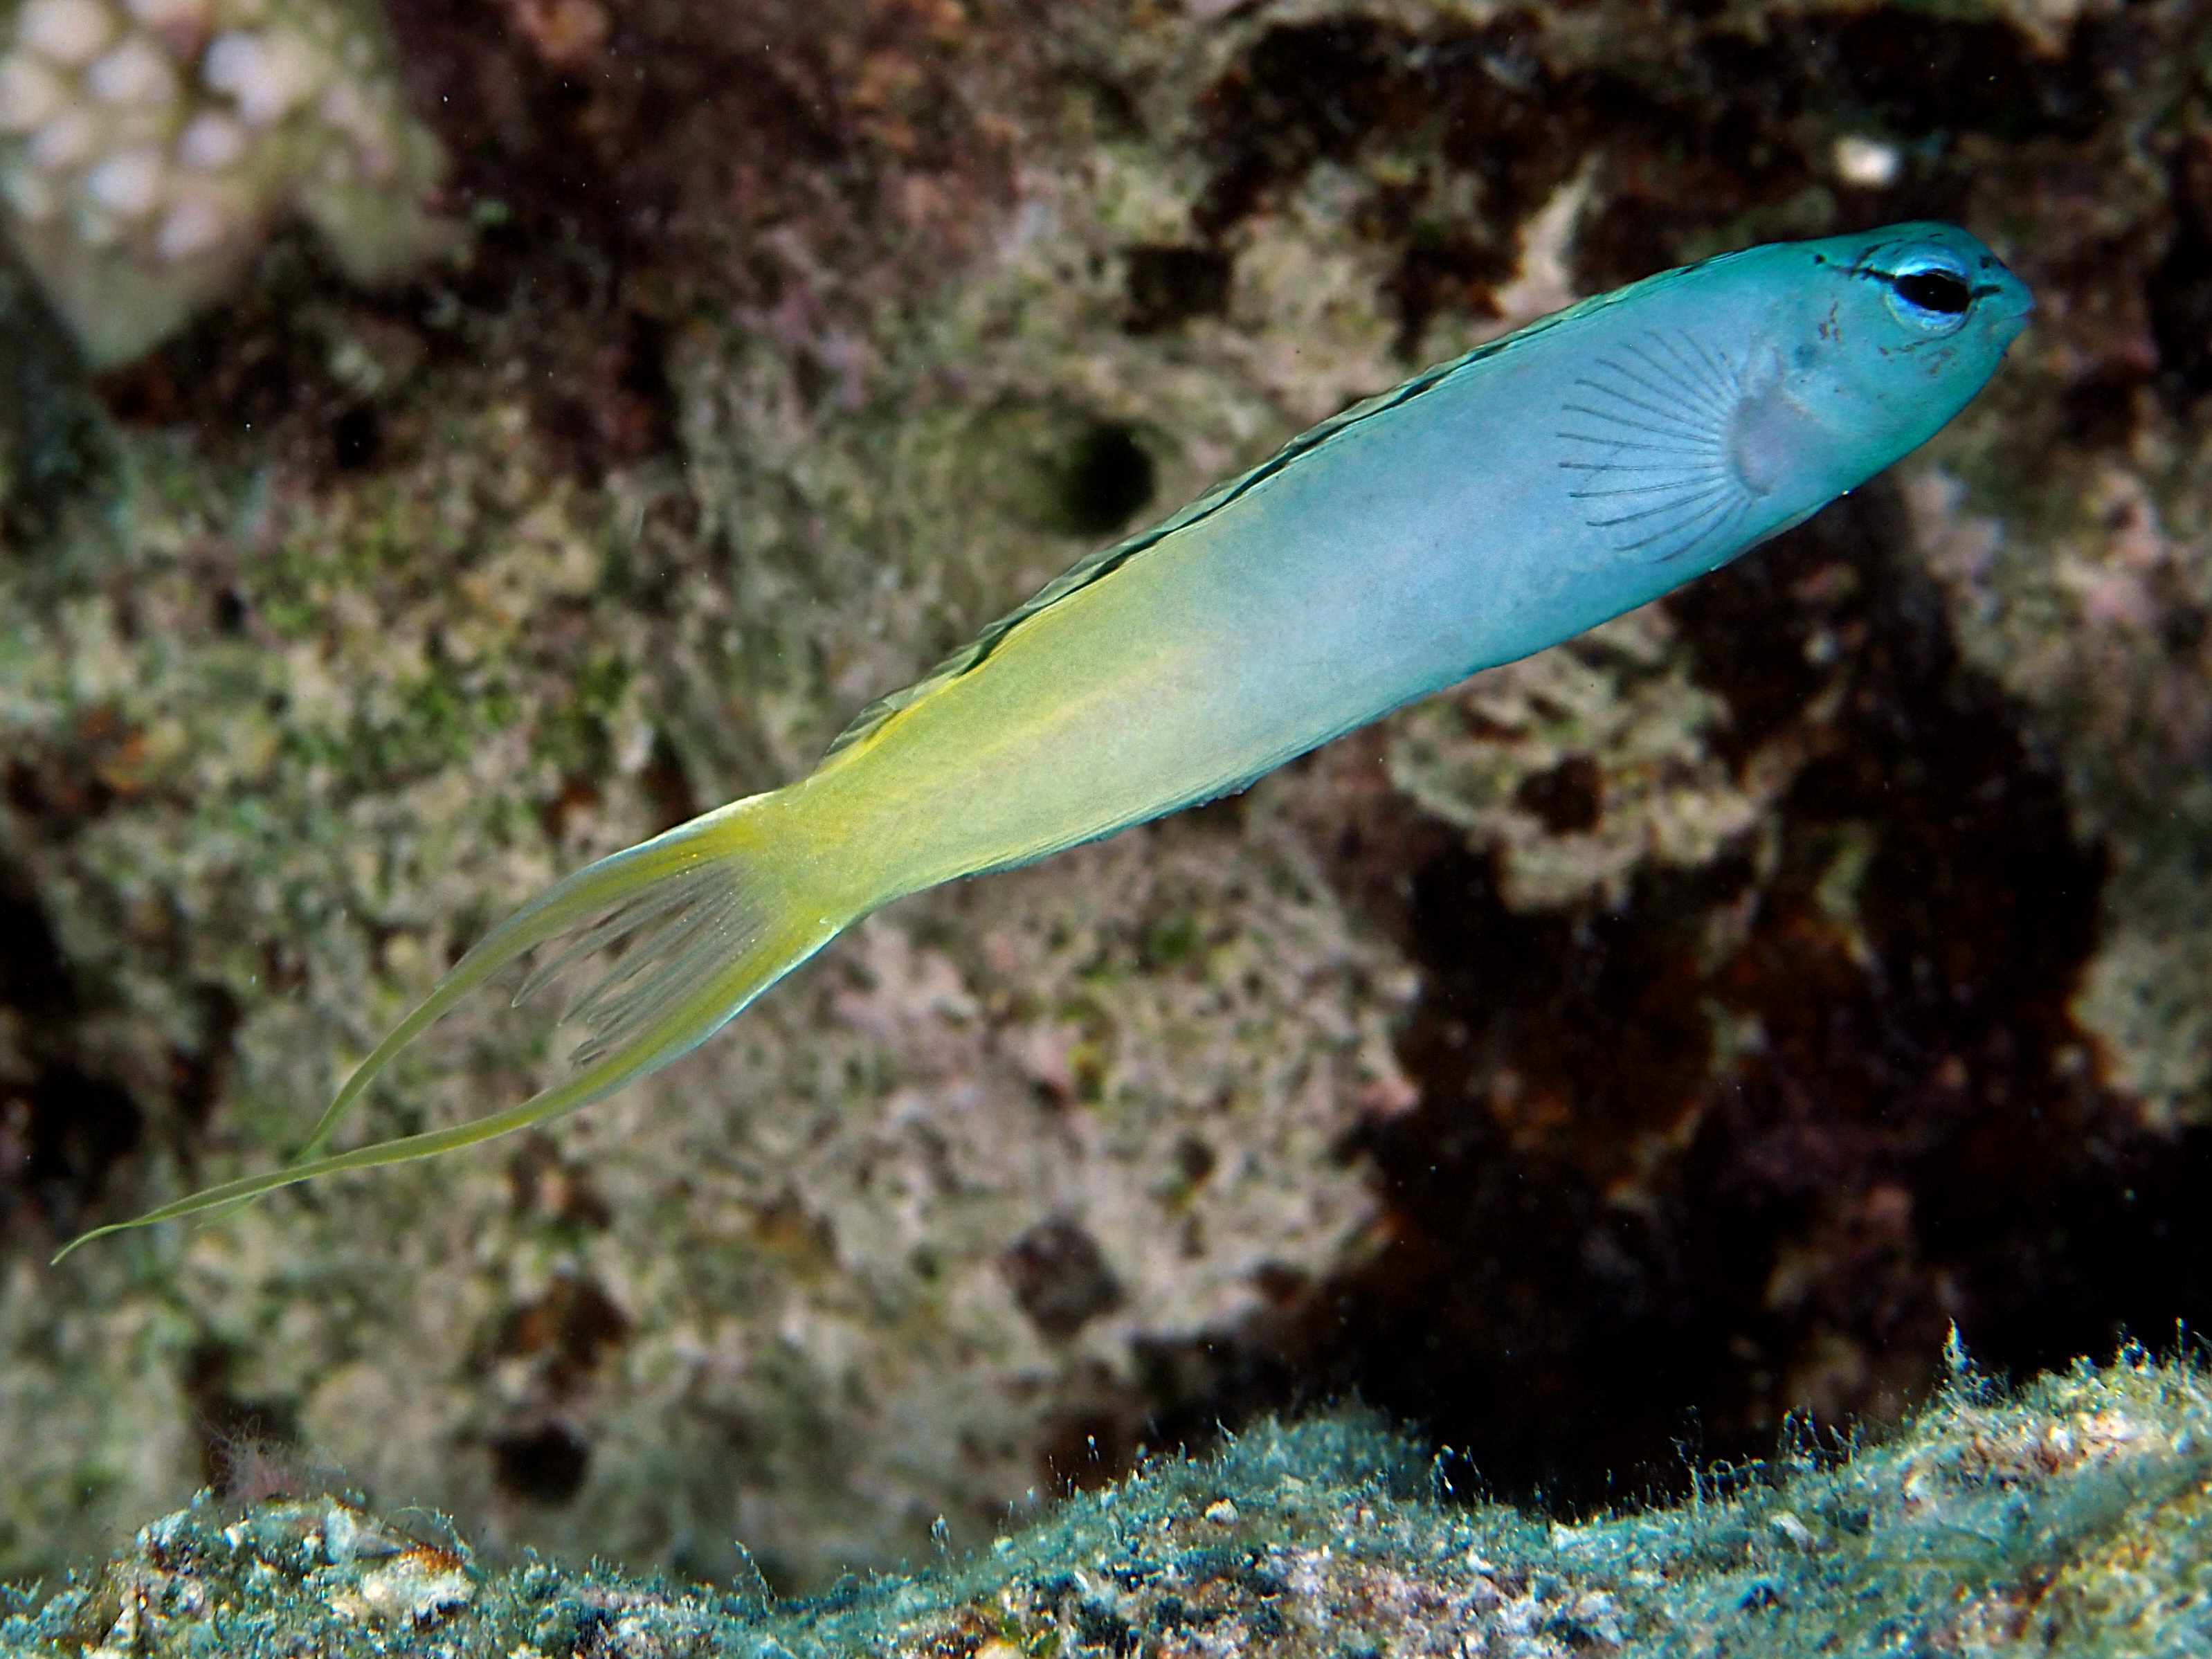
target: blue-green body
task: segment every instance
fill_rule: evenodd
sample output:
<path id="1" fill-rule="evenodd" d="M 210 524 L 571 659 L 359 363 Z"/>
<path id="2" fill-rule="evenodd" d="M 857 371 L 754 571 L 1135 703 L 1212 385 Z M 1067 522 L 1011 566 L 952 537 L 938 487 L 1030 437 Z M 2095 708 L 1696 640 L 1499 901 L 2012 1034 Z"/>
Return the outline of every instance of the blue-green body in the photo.
<path id="1" fill-rule="evenodd" d="M 1085 560 L 920 684 L 867 709 L 811 776 L 718 811 L 571 876 L 489 934 L 354 1073 L 293 1165 L 174 1203 L 145 1220 L 192 1213 L 325 1171 L 422 1157 L 537 1121 L 612 1091 L 694 1046 L 854 920 L 894 897 L 962 875 L 1018 864 L 1237 787 L 1327 739 L 1486 667 L 1552 646 L 1739 556 L 1917 447 L 1978 392 L 2027 321 L 2030 296 L 1983 244 L 1954 227 L 1913 223 L 1858 235 L 1755 248 L 1651 278 L 1547 319 L 1329 421 L 1158 527 Z M 568 1014 L 586 1030 L 571 1076 L 536 1097 L 477 1121 L 331 1157 L 323 1153 L 341 1115 L 393 1054 L 505 963 L 559 941 L 522 995 L 572 962 L 621 945 L 615 964 Z"/>
<path id="2" fill-rule="evenodd" d="M 2027 319 L 2028 295 L 1984 246 L 1953 227 L 1909 224 L 1869 236 L 1760 247 L 1663 275 L 1575 307 L 1425 374 L 1327 423 L 1159 527 L 1087 562 L 920 685 L 864 715 L 829 765 L 798 788 L 837 798 L 834 815 L 861 834 L 870 850 L 837 854 L 864 888 L 884 896 L 1041 854 L 1240 786 L 1300 752 L 1474 672 L 1555 644 L 1736 556 L 1919 446 L 1979 390 Z M 1966 311 L 1919 314 L 1889 281 L 1900 270 L 1955 277 Z"/>

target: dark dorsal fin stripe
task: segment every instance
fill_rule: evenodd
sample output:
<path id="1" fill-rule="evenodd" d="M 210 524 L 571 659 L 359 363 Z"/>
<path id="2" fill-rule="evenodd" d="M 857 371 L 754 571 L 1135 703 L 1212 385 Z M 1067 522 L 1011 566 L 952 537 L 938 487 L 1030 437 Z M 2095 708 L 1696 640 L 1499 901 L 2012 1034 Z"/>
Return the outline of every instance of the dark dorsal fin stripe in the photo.
<path id="1" fill-rule="evenodd" d="M 1419 374 L 1388 392 L 1364 400 L 1291 440 L 1266 462 L 1209 491 L 1166 520 L 1142 532 L 1088 555 L 1018 608 L 986 627 L 973 641 L 939 663 L 917 682 L 878 699 L 863 708 L 825 750 L 824 761 L 866 739 L 895 715 L 943 685 L 979 668 L 1015 630 L 1050 607 L 1119 570 L 1133 558 L 1186 528 L 1220 511 L 1355 426 L 1413 400 L 1461 371 L 1511 349 L 1558 325 L 1602 309 L 1684 274 L 1678 269 L 1577 303 Z"/>

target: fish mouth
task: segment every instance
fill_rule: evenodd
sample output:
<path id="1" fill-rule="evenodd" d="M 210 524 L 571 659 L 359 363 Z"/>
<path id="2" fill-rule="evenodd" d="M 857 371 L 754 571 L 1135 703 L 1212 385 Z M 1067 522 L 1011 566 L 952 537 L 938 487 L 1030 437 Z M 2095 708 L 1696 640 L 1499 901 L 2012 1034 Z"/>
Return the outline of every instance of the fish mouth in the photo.
<path id="1" fill-rule="evenodd" d="M 2013 338 L 2024 328 L 2037 306 L 2034 296 L 2028 286 L 1993 254 L 1983 256 L 1973 288 L 1976 298 L 1984 307 L 1990 327 Z"/>

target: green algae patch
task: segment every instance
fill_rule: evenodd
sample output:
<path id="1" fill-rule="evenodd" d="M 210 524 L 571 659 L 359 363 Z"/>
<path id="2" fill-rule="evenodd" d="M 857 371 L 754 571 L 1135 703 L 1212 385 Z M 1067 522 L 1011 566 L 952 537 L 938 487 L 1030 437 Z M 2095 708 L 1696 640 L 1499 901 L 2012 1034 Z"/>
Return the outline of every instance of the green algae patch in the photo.
<path id="1" fill-rule="evenodd" d="M 240 1510 L 203 1498 L 147 1527 L 109 1563 L 52 1591 L 20 1594 L 0 1620 L 0 1653 L 18 1659 L 120 1654 L 477 1654 L 518 1656 L 957 1656 L 962 1659 L 1072 1655 L 2185 1655 L 2212 1640 L 2212 1379 L 2193 1363 L 2155 1364 L 2133 1351 L 2101 1370 L 2084 1363 L 2005 1397 L 1975 1378 L 1954 1352 L 1951 1387 L 1893 1442 L 1831 1464 L 1808 1455 L 1707 1475 L 1692 1503 L 1566 1524 L 1447 1498 L 1434 1460 L 1376 1419 L 1353 1416 L 1258 1428 L 1208 1460 L 1159 1459 L 955 1565 L 842 1581 L 821 1596 L 780 1601 L 756 1578 L 729 1591 L 537 1561 L 489 1573 L 441 1525 L 381 1517 L 341 1497 L 285 1498 Z"/>

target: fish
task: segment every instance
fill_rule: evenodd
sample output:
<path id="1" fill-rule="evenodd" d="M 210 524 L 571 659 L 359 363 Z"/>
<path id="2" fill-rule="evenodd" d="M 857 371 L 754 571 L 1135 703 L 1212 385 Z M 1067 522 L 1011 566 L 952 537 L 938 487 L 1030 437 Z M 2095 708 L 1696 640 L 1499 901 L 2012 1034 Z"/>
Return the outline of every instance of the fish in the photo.
<path id="1" fill-rule="evenodd" d="M 296 1182 L 457 1151 L 602 1099 L 691 1050 L 858 920 L 896 898 L 959 878 L 1010 869 L 1243 788 L 1292 758 L 1484 668 L 1543 650 L 1710 572 L 1803 520 L 1933 437 L 1986 385 L 2031 315 L 2031 292 L 1979 239 L 1951 224 L 1915 222 L 1829 239 L 1760 245 L 1656 275 L 1545 317 L 1328 419 L 1162 522 L 1087 556 L 921 680 L 865 708 L 807 777 L 725 805 L 572 873 L 489 931 L 353 1071 L 294 1160 L 84 1234 L 63 1251 L 125 1228 L 217 1212 Z M 397 1054 L 475 990 L 528 956 L 518 1005 L 586 963 L 612 958 L 560 1019 L 581 1032 L 565 1076 L 533 1097 L 472 1121 L 332 1152 L 343 1120 Z"/>

